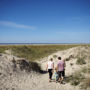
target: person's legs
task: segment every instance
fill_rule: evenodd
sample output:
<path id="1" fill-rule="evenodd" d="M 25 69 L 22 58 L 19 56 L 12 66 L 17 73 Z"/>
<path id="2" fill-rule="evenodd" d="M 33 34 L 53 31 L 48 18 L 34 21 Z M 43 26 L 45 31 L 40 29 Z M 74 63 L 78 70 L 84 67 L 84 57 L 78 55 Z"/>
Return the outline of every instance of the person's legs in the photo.
<path id="1" fill-rule="evenodd" d="M 65 77 L 65 70 L 64 68 L 63 75 L 61 76 Z"/>
<path id="2" fill-rule="evenodd" d="M 58 71 L 58 76 L 59 76 L 58 80 L 60 83 L 61 79 L 61 71 Z"/>
<path id="3" fill-rule="evenodd" d="M 65 71 L 66 70 L 62 71 L 62 76 L 64 80 L 65 75 Z"/>
<path id="4" fill-rule="evenodd" d="M 64 71 L 61 71 L 61 77 L 62 75 L 61 79 L 61 83 L 63 83 L 64 77 Z"/>
<path id="5" fill-rule="evenodd" d="M 52 79 L 52 69 L 50 72 L 50 79 Z"/>
<path id="6" fill-rule="evenodd" d="M 49 81 L 51 81 L 52 77 L 52 69 L 48 69 L 49 75 Z"/>
<path id="7" fill-rule="evenodd" d="M 48 69 L 49 77 L 50 80 L 50 69 Z"/>

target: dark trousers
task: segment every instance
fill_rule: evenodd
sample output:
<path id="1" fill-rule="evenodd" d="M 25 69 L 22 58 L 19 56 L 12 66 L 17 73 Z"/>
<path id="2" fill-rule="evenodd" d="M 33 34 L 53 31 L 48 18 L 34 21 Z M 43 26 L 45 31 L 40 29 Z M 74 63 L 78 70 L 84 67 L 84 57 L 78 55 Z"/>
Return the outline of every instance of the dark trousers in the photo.
<path id="1" fill-rule="evenodd" d="M 65 68 L 63 72 L 63 76 L 65 79 Z"/>
<path id="2" fill-rule="evenodd" d="M 49 79 L 52 79 L 52 73 L 53 75 L 52 70 L 53 69 L 48 69 L 49 75 Z"/>
<path id="3" fill-rule="evenodd" d="M 65 72 L 63 71 L 58 71 L 59 78 L 61 78 L 61 76 L 64 77 L 65 76 Z"/>

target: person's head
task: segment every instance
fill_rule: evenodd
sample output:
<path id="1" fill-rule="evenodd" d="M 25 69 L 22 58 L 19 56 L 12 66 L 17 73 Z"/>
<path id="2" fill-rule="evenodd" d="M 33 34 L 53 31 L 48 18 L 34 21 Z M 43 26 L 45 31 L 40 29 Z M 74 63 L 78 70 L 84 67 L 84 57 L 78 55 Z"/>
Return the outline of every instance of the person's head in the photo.
<path id="1" fill-rule="evenodd" d="M 53 61 L 53 58 L 50 58 L 50 61 Z"/>
<path id="2" fill-rule="evenodd" d="M 58 60 L 61 60 L 61 57 L 58 57 Z"/>

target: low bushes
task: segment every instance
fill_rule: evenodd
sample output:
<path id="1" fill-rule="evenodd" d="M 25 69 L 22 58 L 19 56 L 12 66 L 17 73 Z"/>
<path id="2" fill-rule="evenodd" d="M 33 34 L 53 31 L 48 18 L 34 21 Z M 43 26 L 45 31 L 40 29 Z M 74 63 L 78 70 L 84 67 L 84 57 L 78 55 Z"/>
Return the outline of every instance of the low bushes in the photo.
<path id="1" fill-rule="evenodd" d="M 85 59 L 86 58 L 80 58 L 80 56 L 77 60 L 76 64 L 80 65 L 85 64 L 86 64 Z"/>
<path id="2" fill-rule="evenodd" d="M 78 72 L 74 73 L 74 74 L 69 76 L 66 78 L 66 82 L 70 82 L 70 84 L 75 86 L 79 85 L 81 81 L 85 78 L 80 72 Z"/>
<path id="3" fill-rule="evenodd" d="M 87 67 L 83 67 L 81 71 L 84 73 L 89 73 L 90 75 L 90 67 L 89 66 Z"/>
<path id="4" fill-rule="evenodd" d="M 57 58 L 58 56 L 57 55 L 53 55 L 53 58 Z"/>
<path id="5" fill-rule="evenodd" d="M 90 89 L 90 77 L 89 77 L 85 79 L 84 78 L 82 85 L 81 83 L 81 88 L 86 89 L 84 90 L 89 90 Z M 88 87 L 89 89 L 87 89 Z"/>

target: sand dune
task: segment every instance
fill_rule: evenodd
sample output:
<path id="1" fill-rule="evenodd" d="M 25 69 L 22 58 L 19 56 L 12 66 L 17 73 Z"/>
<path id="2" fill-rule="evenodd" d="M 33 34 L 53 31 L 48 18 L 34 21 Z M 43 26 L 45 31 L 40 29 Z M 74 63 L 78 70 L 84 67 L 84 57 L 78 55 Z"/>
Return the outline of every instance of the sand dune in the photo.
<path id="1" fill-rule="evenodd" d="M 15 67 L 13 62 L 12 61 L 13 57 L 14 57 L 16 61 L 21 60 L 23 60 L 19 58 L 12 55 L 12 56 L 8 54 L 1 54 L 0 57 L 0 90 L 82 90 L 84 89 L 80 89 L 79 85 L 75 86 L 72 86 L 69 82 L 64 84 L 57 83 L 53 82 L 49 83 L 48 80 L 48 73 L 41 73 L 43 74 L 33 71 L 28 72 L 25 70 L 21 70 L 20 67 L 20 63 L 19 65 L 17 68 Z M 79 56 L 80 52 L 86 52 L 90 51 L 90 47 L 89 49 L 87 49 L 84 47 L 74 47 L 76 48 L 71 48 L 67 50 L 61 51 L 59 51 L 50 55 L 50 56 L 44 58 L 40 61 L 37 62 L 40 63 L 41 66 L 44 71 L 46 68 L 46 63 L 47 63 L 49 58 L 52 57 L 53 57 L 55 65 L 56 66 L 58 60 L 57 59 L 58 56 L 61 56 L 63 60 L 64 59 L 69 58 L 71 59 L 68 61 L 66 61 L 66 76 L 72 75 L 75 72 L 83 67 L 88 65 L 90 63 L 88 63 L 84 65 L 77 65 L 76 63 L 77 59 L 76 58 L 78 54 Z M 88 62 L 88 61 L 89 60 L 85 61 Z M 70 65 L 73 64 L 72 66 Z"/>

